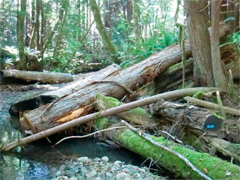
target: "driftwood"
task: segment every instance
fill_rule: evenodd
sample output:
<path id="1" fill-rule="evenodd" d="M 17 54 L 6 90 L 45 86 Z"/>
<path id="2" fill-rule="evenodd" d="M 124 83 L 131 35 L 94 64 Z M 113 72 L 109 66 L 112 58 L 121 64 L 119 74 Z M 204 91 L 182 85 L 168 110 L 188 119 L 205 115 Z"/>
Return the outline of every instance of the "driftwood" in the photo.
<path id="1" fill-rule="evenodd" d="M 45 83 L 56 83 L 54 84 L 61 83 L 65 83 L 73 81 L 75 78 L 75 76 L 68 73 L 53 73 L 47 72 L 29 71 L 11 70 L 1 70 L 1 76 L 4 76 L 0 78 L 2 79 L 5 78 L 13 78 L 23 80 L 29 82 L 31 81 Z"/>
<path id="2" fill-rule="evenodd" d="M 104 136 L 118 144 L 124 147 L 149 159 L 149 158 L 153 160 L 155 164 L 165 168 L 177 175 L 183 178 L 190 179 L 225 179 L 223 178 L 232 179 L 238 179 L 240 170 L 238 166 L 209 155 L 205 153 L 200 153 L 189 149 L 183 146 L 167 140 L 162 137 L 156 137 L 146 134 L 141 130 L 134 131 L 127 129 L 119 129 L 111 131 L 104 132 Z M 96 124 L 98 125 L 97 128 L 101 130 L 101 127 L 108 127 L 110 123 L 104 119 L 99 119 Z M 115 125 L 109 127 L 117 127 L 116 123 Z M 202 173 L 202 172 L 206 175 L 205 177 Z M 119 124 L 120 127 L 123 124 Z"/>
<path id="3" fill-rule="evenodd" d="M 6 145 L 2 147 L 2 151 L 7 151 L 12 149 L 18 146 L 21 146 L 43 138 L 54 134 L 70 128 L 99 118 L 104 117 L 110 116 L 115 114 L 130 110 L 134 108 L 143 106 L 154 103 L 160 100 L 161 99 L 171 99 L 178 98 L 193 94 L 199 91 L 206 92 L 219 90 L 216 88 L 192 88 L 190 89 L 185 89 L 168 92 L 160 94 L 150 97 L 136 101 L 116 107 L 95 113 L 91 114 L 81 117 L 57 126 L 37 133 L 33 135 L 20 139 L 19 140 Z"/>

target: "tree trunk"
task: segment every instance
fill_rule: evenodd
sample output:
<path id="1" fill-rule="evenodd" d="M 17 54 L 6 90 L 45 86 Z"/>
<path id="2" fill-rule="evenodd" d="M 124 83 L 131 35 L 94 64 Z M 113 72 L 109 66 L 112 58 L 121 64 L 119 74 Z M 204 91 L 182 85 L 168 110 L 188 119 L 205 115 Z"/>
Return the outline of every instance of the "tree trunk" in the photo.
<path id="1" fill-rule="evenodd" d="M 45 44 L 43 50 L 43 54 L 52 43 L 54 35 L 58 30 L 59 32 L 60 25 L 61 27 L 64 20 L 64 9 L 65 11 L 63 4 L 62 5 L 59 11 L 59 19 L 55 25 L 49 37 L 48 38 L 47 42 Z"/>
<path id="2" fill-rule="evenodd" d="M 61 1 L 62 3 L 61 9 L 62 8 L 60 11 L 62 11 L 61 14 L 64 17 L 60 17 L 62 20 L 61 24 L 60 24 L 58 29 L 58 33 L 55 40 L 55 44 L 54 51 L 53 55 L 55 59 L 57 58 L 58 54 L 58 49 L 60 45 L 62 36 L 62 32 L 66 19 L 68 12 L 69 5 L 69 1 L 68 0 L 64 1 Z"/>
<path id="3" fill-rule="evenodd" d="M 133 12 L 134 26 L 134 30 L 136 38 L 136 42 L 139 43 L 141 43 L 142 36 L 140 24 L 140 13 L 139 0 L 134 0 L 133 3 Z"/>
<path id="4" fill-rule="evenodd" d="M 193 55 L 194 61 L 194 77 L 197 84 L 197 85 L 208 86 L 212 86 L 214 85 L 212 69 L 211 56 L 210 36 L 209 35 L 207 22 L 207 1 L 205 0 L 198 1 L 192 0 L 185 0 L 185 8 L 187 16 L 187 26 L 189 34 L 189 38 Z"/>
<path id="5" fill-rule="evenodd" d="M 39 16 L 40 18 L 41 5 L 40 1 L 42 0 L 36 0 L 36 24 L 35 28 L 36 28 L 37 39 L 36 43 L 37 47 L 37 50 L 41 51 L 39 50 L 41 50 L 40 41 L 40 31 L 39 29 L 40 25 Z"/>
<path id="6" fill-rule="evenodd" d="M 96 23 L 96 26 L 99 32 L 102 39 L 102 41 L 106 49 L 109 53 L 110 55 L 114 57 L 115 55 L 115 61 L 113 62 L 118 63 L 119 63 L 119 62 L 118 58 L 116 58 L 117 56 L 116 51 L 110 40 L 105 28 L 102 22 L 100 14 L 99 9 L 96 3 L 96 0 L 90 0 L 90 4 L 92 12 L 94 16 L 94 19 Z"/>
<path id="7" fill-rule="evenodd" d="M 19 56 L 20 60 L 18 64 L 18 69 L 25 69 L 26 67 L 26 59 L 24 51 L 24 24 L 26 9 L 26 0 L 21 0 L 21 10 L 22 11 L 18 10 L 17 17 L 18 22 L 17 25 L 17 36 L 18 46 Z"/>
<path id="8" fill-rule="evenodd" d="M 212 0 L 211 13 L 212 17 L 211 36 L 211 53 L 212 63 L 214 82 L 216 87 L 219 87 L 226 91 L 227 89 L 227 84 L 225 75 L 224 75 L 221 61 L 220 48 L 220 41 L 219 32 L 220 14 L 220 10 L 221 0 Z"/>

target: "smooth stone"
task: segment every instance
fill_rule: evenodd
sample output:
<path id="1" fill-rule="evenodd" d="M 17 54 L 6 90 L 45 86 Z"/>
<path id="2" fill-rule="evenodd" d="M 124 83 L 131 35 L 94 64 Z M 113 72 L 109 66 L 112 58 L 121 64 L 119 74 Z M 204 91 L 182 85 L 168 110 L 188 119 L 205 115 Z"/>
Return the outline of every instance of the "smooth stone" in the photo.
<path id="1" fill-rule="evenodd" d="M 110 159 L 106 156 L 105 156 L 101 158 L 103 160 L 101 161 L 108 162 L 109 160 Z"/>
<path id="2" fill-rule="evenodd" d="M 78 161 L 85 163 L 88 163 L 89 162 L 89 158 L 87 157 L 82 157 L 78 158 Z"/>
<path id="3" fill-rule="evenodd" d="M 78 180 L 78 178 L 73 176 L 74 177 L 72 177 L 68 180 Z"/>
<path id="4" fill-rule="evenodd" d="M 125 180 L 125 178 L 130 178 L 130 176 L 124 172 L 122 172 L 118 174 L 117 173 L 116 178 L 118 180 Z"/>
<path id="5" fill-rule="evenodd" d="M 65 165 L 61 165 L 59 168 L 60 171 L 64 171 L 64 170 L 66 166 Z"/>
<path id="6" fill-rule="evenodd" d="M 106 175 L 108 177 L 113 177 L 113 174 L 109 172 L 107 172 Z"/>
<path id="7" fill-rule="evenodd" d="M 114 162 L 114 165 L 119 166 L 123 164 L 122 162 L 117 160 L 117 161 Z"/>
<path id="8" fill-rule="evenodd" d="M 56 180 L 68 180 L 70 179 L 66 176 L 59 176 L 59 178 L 58 176 Z"/>
<path id="9" fill-rule="evenodd" d="M 61 170 L 57 171 L 56 176 L 59 176 L 63 173 L 60 171 Z"/>
<path id="10" fill-rule="evenodd" d="M 95 180 L 104 180 L 100 177 L 96 177 Z"/>

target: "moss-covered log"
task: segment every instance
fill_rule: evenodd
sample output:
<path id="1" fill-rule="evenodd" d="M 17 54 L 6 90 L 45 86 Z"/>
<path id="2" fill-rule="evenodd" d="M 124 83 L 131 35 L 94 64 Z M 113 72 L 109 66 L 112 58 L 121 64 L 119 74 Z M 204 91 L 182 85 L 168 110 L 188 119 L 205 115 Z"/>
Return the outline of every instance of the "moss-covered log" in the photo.
<path id="1" fill-rule="evenodd" d="M 121 129 L 117 130 L 111 131 L 105 133 L 105 136 L 124 147 L 130 150 L 147 158 L 151 158 L 159 165 L 165 168 L 179 176 L 183 178 L 198 179 L 202 179 L 202 177 L 200 176 L 181 159 L 177 156 L 172 154 L 168 151 L 164 150 L 148 141 L 136 133 L 128 129 Z M 203 153 L 196 152 L 178 144 L 168 141 L 162 137 L 155 137 L 151 136 L 151 139 L 159 143 L 168 147 L 177 153 L 181 154 L 185 157 L 198 169 L 203 172 L 208 176 L 213 179 L 239 179 L 240 173 L 240 168 L 233 164 L 227 162 L 215 157 L 211 157 L 210 155 Z M 99 129 L 106 124 L 106 119 L 100 119 L 97 123 Z"/>
<path id="2" fill-rule="evenodd" d="M 148 113 L 145 109 L 138 107 L 139 108 L 135 108 L 129 111 L 124 112 L 117 114 L 116 115 L 121 118 L 126 120 L 129 122 L 136 124 L 141 125 L 145 127 L 147 126 L 151 126 L 156 125 L 155 119 L 154 119 L 152 115 Z M 96 98 L 94 103 L 96 108 L 99 110 L 104 110 L 119 106 L 125 103 L 122 103 L 117 99 L 110 97 L 104 96 L 100 94 L 97 94 Z"/>

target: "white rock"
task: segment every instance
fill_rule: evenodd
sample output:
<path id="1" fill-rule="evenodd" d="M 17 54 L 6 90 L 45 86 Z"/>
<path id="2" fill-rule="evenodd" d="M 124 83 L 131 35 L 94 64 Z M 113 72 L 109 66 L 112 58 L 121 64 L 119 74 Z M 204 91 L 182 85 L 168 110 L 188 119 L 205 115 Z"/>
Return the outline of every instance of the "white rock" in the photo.
<path id="1" fill-rule="evenodd" d="M 68 180 L 70 179 L 66 176 L 60 176 L 55 180 Z"/>
<path id="2" fill-rule="evenodd" d="M 107 162 L 109 161 L 109 158 L 107 156 L 103 156 L 105 157 L 102 157 L 102 161 Z"/>
<path id="3" fill-rule="evenodd" d="M 57 171 L 56 176 L 59 176 L 63 173 L 60 171 L 61 170 Z"/>
<path id="4" fill-rule="evenodd" d="M 114 165 L 119 166 L 123 163 L 122 162 L 117 160 L 117 161 L 114 162 Z"/>
<path id="5" fill-rule="evenodd" d="M 77 159 L 79 160 L 78 161 L 85 163 L 91 162 L 90 161 L 88 157 L 81 157 Z"/>
<path id="6" fill-rule="evenodd" d="M 74 177 L 72 177 L 68 180 L 78 180 L 78 178 L 73 176 Z"/>
<path id="7" fill-rule="evenodd" d="M 104 180 L 100 177 L 96 177 L 95 180 Z"/>
<path id="8" fill-rule="evenodd" d="M 130 176 L 124 172 L 122 172 L 118 174 L 117 173 L 116 178 L 118 180 L 125 180 L 126 178 L 130 178 Z"/>

